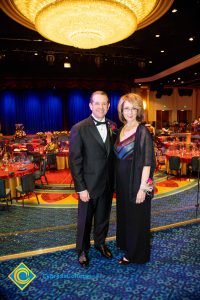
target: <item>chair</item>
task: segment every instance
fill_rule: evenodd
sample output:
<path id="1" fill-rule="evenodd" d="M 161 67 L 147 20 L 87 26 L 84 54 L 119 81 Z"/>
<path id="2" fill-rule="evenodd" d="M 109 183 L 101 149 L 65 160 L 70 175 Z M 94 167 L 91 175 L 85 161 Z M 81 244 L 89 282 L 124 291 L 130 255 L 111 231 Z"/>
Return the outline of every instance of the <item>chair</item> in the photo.
<path id="1" fill-rule="evenodd" d="M 40 179 L 42 185 L 43 185 L 42 178 L 43 177 L 44 177 L 47 184 L 48 184 L 48 181 L 45 173 L 46 173 L 47 160 L 45 159 L 44 158 L 41 164 L 40 169 L 41 170 L 37 170 L 34 174 L 34 176 L 35 180 L 39 180 Z"/>
<path id="2" fill-rule="evenodd" d="M 56 153 L 46 153 L 47 163 L 48 168 L 50 169 L 51 167 L 52 165 L 55 169 L 57 164 L 56 157 Z"/>
<path id="3" fill-rule="evenodd" d="M 0 200 L 6 201 L 7 210 L 9 210 L 8 201 L 8 197 L 11 199 L 9 199 L 11 202 L 12 205 L 11 194 L 11 190 L 10 188 L 6 188 L 5 181 L 6 180 L 0 179 Z"/>
<path id="4" fill-rule="evenodd" d="M 27 151 L 32 151 L 33 153 L 34 149 L 34 148 L 32 144 L 28 143 L 27 142 L 26 147 Z"/>
<path id="5" fill-rule="evenodd" d="M 5 140 L 0 140 L 0 148 L 2 148 L 2 150 L 5 146 Z"/>
<path id="6" fill-rule="evenodd" d="M 46 138 L 42 138 L 44 139 L 41 139 L 40 145 L 42 146 L 46 146 L 47 144 Z"/>
<path id="7" fill-rule="evenodd" d="M 57 140 L 59 142 L 64 141 L 68 141 L 69 139 L 70 138 L 66 135 L 62 135 L 58 137 Z"/>
<path id="8" fill-rule="evenodd" d="M 21 156 L 19 155 L 15 155 L 13 159 L 16 163 L 17 162 L 21 161 Z"/>
<path id="9" fill-rule="evenodd" d="M 11 156 L 12 152 L 12 147 L 10 145 L 6 145 L 5 148 L 5 152 L 10 154 Z"/>
<path id="10" fill-rule="evenodd" d="M 59 144 L 59 146 L 62 150 L 62 148 L 65 149 L 67 145 L 68 144 L 64 141 L 60 141 Z"/>
<path id="11" fill-rule="evenodd" d="M 69 188 L 70 190 L 74 189 L 74 182 L 73 178 L 71 178 Z"/>
<path id="12" fill-rule="evenodd" d="M 180 157 L 178 156 L 170 156 L 169 159 L 169 168 L 170 170 L 168 171 L 177 171 L 177 172 L 179 176 L 181 181 L 181 166 Z M 169 176 L 169 175 L 168 173 L 167 180 Z"/>
<path id="13" fill-rule="evenodd" d="M 41 163 L 43 159 L 42 155 L 40 153 L 31 151 L 27 151 L 27 155 L 30 157 L 32 157 L 31 161 L 35 164 L 35 166 L 39 168 L 40 170 Z"/>
<path id="14" fill-rule="evenodd" d="M 200 157 L 198 156 L 194 156 L 193 158 L 192 156 L 191 164 L 188 165 L 189 177 L 189 181 L 193 172 L 194 172 L 198 173 L 196 172 L 200 172 Z"/>
<path id="15" fill-rule="evenodd" d="M 164 154 L 163 156 L 162 150 L 157 148 L 155 148 L 156 164 L 156 169 L 157 171 L 161 169 L 163 165 L 165 168 L 165 160 L 166 158 Z"/>
<path id="16" fill-rule="evenodd" d="M 37 195 L 34 191 L 35 187 L 35 181 L 34 174 L 30 173 L 31 174 L 26 174 L 21 177 L 21 185 L 16 187 L 16 192 L 19 193 L 21 194 L 19 195 L 28 195 L 28 199 L 31 193 L 34 193 L 36 197 L 38 203 L 39 205 L 39 200 Z M 22 198 L 23 206 L 24 208 L 24 197 Z"/>

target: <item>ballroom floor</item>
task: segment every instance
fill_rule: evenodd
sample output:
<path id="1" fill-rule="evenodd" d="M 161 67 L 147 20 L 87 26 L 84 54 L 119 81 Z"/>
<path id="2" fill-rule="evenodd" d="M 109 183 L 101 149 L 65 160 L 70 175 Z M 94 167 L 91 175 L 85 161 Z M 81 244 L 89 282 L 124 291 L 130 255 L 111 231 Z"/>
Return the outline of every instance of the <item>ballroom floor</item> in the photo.
<path id="1" fill-rule="evenodd" d="M 39 194 L 40 204 L 39 206 L 33 196 L 25 202 L 25 206 L 23 209 L 19 200 L 18 202 L 13 201 L 13 204 L 7 212 L 1 205 L 0 218 L 1 227 L 0 232 L 0 242 L 2 246 L 0 250 L 0 260 L 8 259 L 13 257 L 28 256 L 30 253 L 35 254 L 42 252 L 53 252 L 62 249 L 74 248 L 76 237 L 77 198 L 72 186 L 68 183 L 52 183 L 52 174 L 47 174 L 50 182 L 48 186 L 44 186 L 38 185 L 36 191 Z M 152 202 L 152 212 L 151 227 L 153 232 L 158 230 L 189 223 L 194 223 L 200 221 L 200 211 L 197 212 L 195 207 L 197 195 L 197 181 L 194 179 L 190 181 L 183 178 L 181 181 L 174 176 L 167 180 L 165 172 L 158 172 L 155 177 L 156 185 L 156 192 L 154 200 Z M 115 239 L 116 219 L 116 203 L 114 197 L 112 207 L 109 232 L 108 237 L 111 241 Z M 57 180 L 54 173 L 54 181 Z M 64 179 L 58 173 L 58 177 Z"/>

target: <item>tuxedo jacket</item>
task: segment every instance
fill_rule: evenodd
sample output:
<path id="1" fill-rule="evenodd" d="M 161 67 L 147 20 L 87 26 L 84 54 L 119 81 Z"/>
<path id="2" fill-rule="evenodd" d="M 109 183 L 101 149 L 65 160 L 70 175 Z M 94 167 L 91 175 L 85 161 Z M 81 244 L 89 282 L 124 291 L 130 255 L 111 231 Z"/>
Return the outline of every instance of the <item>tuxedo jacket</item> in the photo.
<path id="1" fill-rule="evenodd" d="M 113 122 L 107 119 L 107 138 L 105 143 L 104 143 L 96 126 L 91 116 L 78 123 L 73 126 L 70 133 L 69 146 L 69 163 L 76 191 L 79 192 L 84 190 L 88 190 L 91 198 L 95 198 L 101 196 L 107 187 L 112 192 L 113 190 L 114 177 L 113 156 L 114 134 L 110 126 Z"/>

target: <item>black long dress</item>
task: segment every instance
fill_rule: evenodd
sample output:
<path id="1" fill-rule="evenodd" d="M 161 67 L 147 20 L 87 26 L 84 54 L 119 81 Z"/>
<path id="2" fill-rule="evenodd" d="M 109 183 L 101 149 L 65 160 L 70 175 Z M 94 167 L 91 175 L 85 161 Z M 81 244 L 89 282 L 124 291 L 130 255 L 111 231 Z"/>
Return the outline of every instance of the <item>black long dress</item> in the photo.
<path id="1" fill-rule="evenodd" d="M 145 200 L 142 204 L 136 204 L 133 202 L 129 201 L 129 185 L 130 179 L 131 165 L 134 154 L 135 134 L 134 134 L 129 137 L 121 142 L 120 141 L 118 136 L 114 147 L 116 158 L 116 186 L 117 208 L 117 228 L 116 237 L 117 245 L 120 249 L 125 251 L 125 257 L 132 262 L 137 263 L 144 263 L 150 260 L 150 219 L 151 201 L 147 196 Z"/>

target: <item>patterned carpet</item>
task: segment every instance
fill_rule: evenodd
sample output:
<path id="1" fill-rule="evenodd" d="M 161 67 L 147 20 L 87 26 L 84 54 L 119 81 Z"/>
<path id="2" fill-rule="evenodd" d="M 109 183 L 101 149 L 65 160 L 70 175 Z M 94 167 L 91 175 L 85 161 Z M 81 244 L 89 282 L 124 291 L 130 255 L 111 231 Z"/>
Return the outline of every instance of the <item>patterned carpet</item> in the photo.
<path id="1" fill-rule="evenodd" d="M 74 186 L 72 180 L 69 170 L 62 171 L 58 171 L 50 172 L 48 171 L 46 175 L 48 179 L 49 185 L 41 185 L 39 180 L 37 184 L 36 189 L 40 203 L 39 207 L 38 205 L 35 196 L 33 195 L 25 200 L 25 205 L 27 206 L 41 208 L 66 208 L 66 207 L 70 208 L 77 207 L 78 200 L 77 195 L 74 190 Z M 155 195 L 154 199 L 157 199 L 165 197 L 174 195 L 183 191 L 186 191 L 197 185 L 195 178 L 190 180 L 186 177 L 182 177 L 181 180 L 175 176 L 171 176 L 167 181 L 167 176 L 165 172 L 160 171 L 155 174 Z M 13 201 L 13 205 L 21 206 L 21 201 Z M 115 196 L 113 200 L 113 206 L 116 202 Z"/>
<path id="2" fill-rule="evenodd" d="M 77 205 L 77 197 L 73 189 L 70 174 L 57 171 L 52 177 L 51 173 L 47 174 L 50 185 L 41 186 L 39 183 L 36 190 L 39 195 L 40 205 L 36 204 L 35 197 L 25 200 L 25 208 L 22 208 L 20 201 L 13 204 L 9 211 L 1 209 L 0 214 L 0 300 L 37 299 L 47 300 L 84 299 L 112 299 L 116 300 L 123 299 L 146 300 L 151 299 L 168 300 L 193 300 L 200 299 L 200 245 L 199 241 L 200 231 L 200 212 L 196 210 L 197 190 L 197 180 L 178 179 L 172 176 L 168 181 L 164 172 L 157 172 L 155 178 L 156 184 L 155 195 L 152 205 L 151 229 L 152 233 L 152 254 L 151 261 L 145 265 L 138 265 L 118 266 L 117 261 L 122 255 L 115 245 L 116 217 L 116 202 L 114 197 L 111 214 L 109 232 L 108 236 L 111 240 L 109 244 L 115 257 L 111 261 L 101 258 L 92 246 L 90 253 L 90 267 L 84 271 L 78 266 L 75 249 L 59 251 L 68 247 L 74 248 L 76 233 Z M 19 285 L 27 281 L 25 268 L 27 267 L 37 276 L 30 284 L 22 290 L 14 284 L 12 280 L 17 281 Z M 39 255 L 40 249 L 47 250 L 54 253 Z M 20 266 L 11 275 L 12 281 L 8 276 L 22 262 L 26 266 Z M 7 255 L 15 255 L 22 258 L 14 259 Z M 31 254 L 27 251 L 36 251 Z M 188 222 L 192 224 L 183 225 Z"/>
<path id="3" fill-rule="evenodd" d="M 145 265 L 138 265 L 134 264 L 126 266 L 119 266 L 117 261 L 122 255 L 116 248 L 114 241 L 108 243 L 113 252 L 114 258 L 109 261 L 103 258 L 92 248 L 89 255 L 90 259 L 90 267 L 86 269 L 80 268 L 77 263 L 75 250 L 59 251 L 55 253 L 30 257 L 21 259 L 6 261 L 0 263 L 0 299 L 9 299 L 16 300 L 21 299 L 36 300 L 34 299 L 51 300 L 79 299 L 90 300 L 102 299 L 111 300 L 129 299 L 140 300 L 195 300 L 200 299 L 200 286 L 199 282 L 200 274 L 200 245 L 199 241 L 200 233 L 200 224 L 193 224 L 153 233 L 151 261 Z M 37 277 L 22 291 L 7 277 L 22 261 Z M 16 280 L 22 287 L 24 273 L 15 271 Z"/>
<path id="4" fill-rule="evenodd" d="M 0 237 L 0 257 L 6 255 L 47 248 L 74 244 L 76 237 L 76 229 L 77 211 L 76 207 L 72 208 L 67 207 L 63 208 L 53 208 L 46 209 L 44 206 L 39 209 L 40 205 L 35 206 L 25 206 L 24 210 L 21 206 L 13 206 L 9 212 L 5 210 L 0 213 L 1 222 Z M 196 198 L 197 186 L 195 186 L 185 191 L 161 198 L 152 200 L 151 227 L 153 229 L 165 226 L 173 226 L 174 223 L 186 222 L 196 220 L 196 210 L 195 206 L 196 202 Z M 108 237 L 114 237 L 116 230 L 116 206 L 113 205 L 111 213 L 109 231 Z M 197 215 L 200 220 L 200 210 Z"/>

